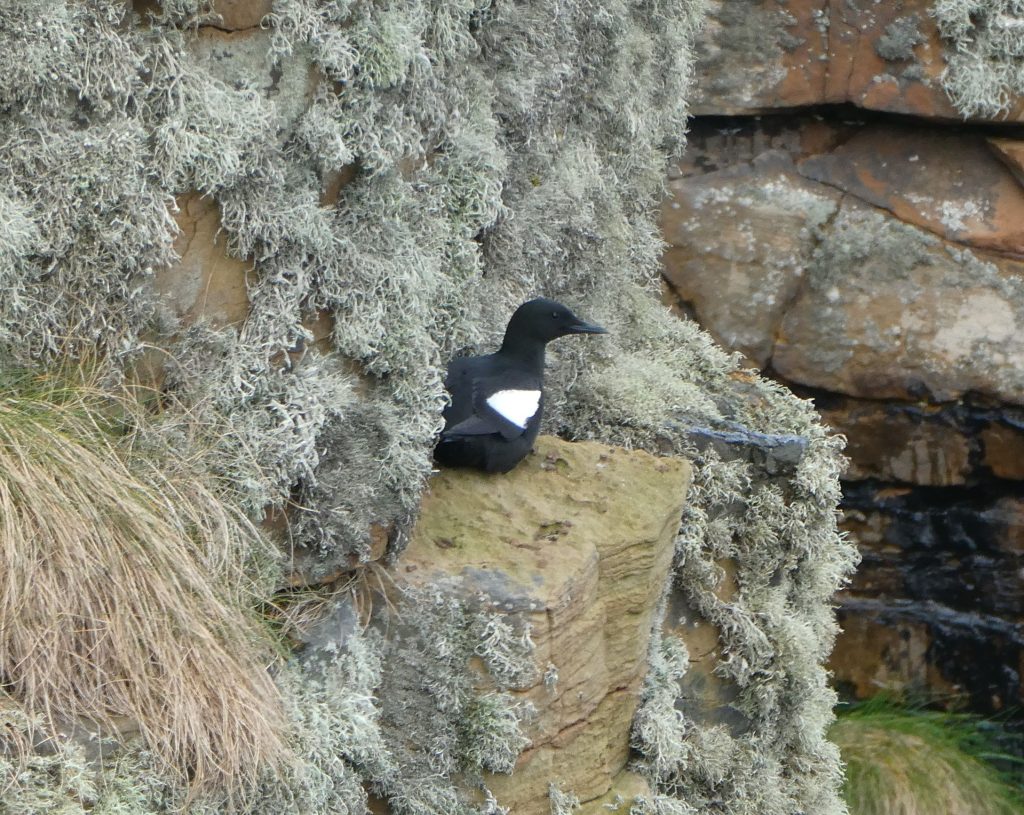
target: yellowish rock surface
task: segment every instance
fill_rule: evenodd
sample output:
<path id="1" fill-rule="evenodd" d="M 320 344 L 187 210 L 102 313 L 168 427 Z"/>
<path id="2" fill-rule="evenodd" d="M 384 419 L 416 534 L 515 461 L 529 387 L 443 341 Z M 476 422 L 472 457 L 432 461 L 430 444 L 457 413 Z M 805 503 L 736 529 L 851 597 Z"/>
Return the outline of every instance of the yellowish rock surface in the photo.
<path id="1" fill-rule="evenodd" d="M 630 727 L 647 664 L 647 652 L 655 613 L 668 579 L 676 535 L 691 471 L 686 461 L 592 443 L 573 443 L 541 436 L 533 453 L 509 474 L 492 476 L 470 471 L 445 470 L 433 477 L 409 546 L 396 570 L 399 582 L 414 585 L 441 584 L 489 609 L 524 615 L 531 625 L 538 680 L 521 695 L 535 705 L 538 714 L 526 727 L 532 744 L 520 757 L 514 774 L 487 779 L 499 802 L 519 815 L 548 815 L 547 783 L 555 782 L 587 803 L 610 793 L 628 758 Z"/>

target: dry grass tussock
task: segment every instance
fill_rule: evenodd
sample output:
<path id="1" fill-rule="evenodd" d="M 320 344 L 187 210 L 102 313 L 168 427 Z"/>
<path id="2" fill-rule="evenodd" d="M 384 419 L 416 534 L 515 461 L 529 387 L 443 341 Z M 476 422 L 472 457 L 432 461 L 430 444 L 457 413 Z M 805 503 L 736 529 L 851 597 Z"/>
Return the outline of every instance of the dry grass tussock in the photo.
<path id="1" fill-rule="evenodd" d="M 147 445 L 144 451 L 126 411 L 135 410 L 130 401 L 112 401 L 86 387 L 64 386 L 41 378 L 0 376 L 0 686 L 33 717 L 39 716 L 50 730 L 84 722 L 102 729 L 135 726 L 160 761 L 196 792 L 219 789 L 234 797 L 289 759 L 278 693 L 266 669 L 272 655 L 266 630 L 248 610 L 253 600 L 242 564 L 263 546 L 257 530 L 184 462 Z"/>

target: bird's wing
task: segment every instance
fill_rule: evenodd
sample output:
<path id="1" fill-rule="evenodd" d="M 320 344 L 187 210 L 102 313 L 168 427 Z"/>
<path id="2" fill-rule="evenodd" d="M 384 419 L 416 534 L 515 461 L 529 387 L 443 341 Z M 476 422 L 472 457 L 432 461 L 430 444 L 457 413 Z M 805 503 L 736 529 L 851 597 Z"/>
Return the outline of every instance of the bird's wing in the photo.
<path id="1" fill-rule="evenodd" d="M 520 388 L 500 388 L 496 380 L 489 378 L 482 378 L 474 382 L 473 397 L 473 415 L 444 431 L 443 438 L 447 439 L 468 436 L 499 434 L 506 440 L 517 438 L 524 433 L 529 422 L 541 409 L 542 397 L 540 389 Z"/>

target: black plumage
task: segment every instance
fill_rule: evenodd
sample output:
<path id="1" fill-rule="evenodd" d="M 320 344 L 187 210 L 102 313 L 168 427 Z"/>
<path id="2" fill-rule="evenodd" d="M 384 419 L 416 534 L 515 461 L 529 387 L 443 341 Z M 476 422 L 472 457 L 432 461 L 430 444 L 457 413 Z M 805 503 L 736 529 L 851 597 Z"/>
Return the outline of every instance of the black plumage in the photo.
<path id="1" fill-rule="evenodd" d="M 448 366 L 445 384 L 452 400 L 444 412 L 445 426 L 434 452 L 435 459 L 442 465 L 475 468 L 490 472 L 507 472 L 529 453 L 539 431 L 543 409 L 543 380 L 546 344 L 553 339 L 570 334 L 607 334 L 600 326 L 587 323 L 577 317 L 565 306 L 553 300 L 538 298 L 522 304 L 510 318 L 500 350 L 493 354 L 455 359 Z"/>

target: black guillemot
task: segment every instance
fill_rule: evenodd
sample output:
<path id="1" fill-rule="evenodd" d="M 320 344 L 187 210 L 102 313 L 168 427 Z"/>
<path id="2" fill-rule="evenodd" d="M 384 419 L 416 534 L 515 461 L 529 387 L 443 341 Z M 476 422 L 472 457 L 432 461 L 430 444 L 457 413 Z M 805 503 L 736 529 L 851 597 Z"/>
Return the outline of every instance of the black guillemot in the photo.
<path id="1" fill-rule="evenodd" d="M 568 334 L 606 334 L 605 329 L 579 319 L 565 306 L 553 300 L 538 298 L 522 304 L 510 318 L 500 350 L 493 354 L 453 359 L 448 366 L 445 384 L 452 400 L 444 411 L 445 426 L 433 456 L 441 465 L 479 469 L 489 472 L 508 472 L 529 453 L 540 429 L 543 407 L 543 380 L 546 343 Z"/>

